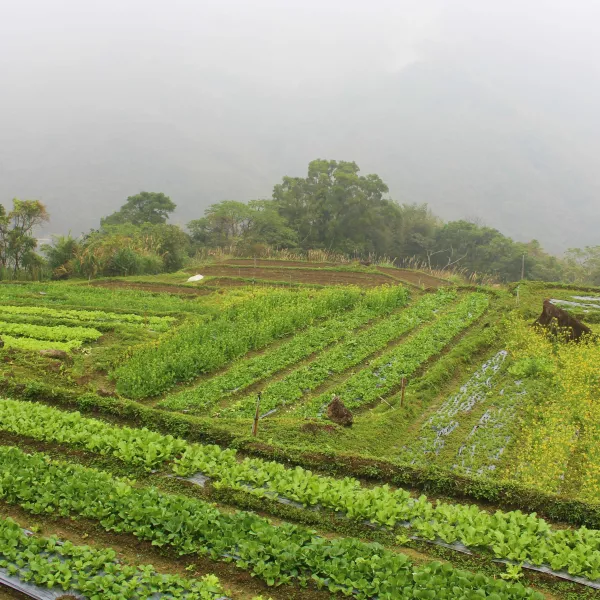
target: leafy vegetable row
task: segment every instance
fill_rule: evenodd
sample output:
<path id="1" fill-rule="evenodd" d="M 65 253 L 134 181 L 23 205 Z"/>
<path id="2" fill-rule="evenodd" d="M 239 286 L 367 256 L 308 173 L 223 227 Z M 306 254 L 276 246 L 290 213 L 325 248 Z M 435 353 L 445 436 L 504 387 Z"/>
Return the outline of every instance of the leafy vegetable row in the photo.
<path id="1" fill-rule="evenodd" d="M 272 382 L 262 390 L 261 407 L 263 412 L 294 403 L 325 382 L 333 375 L 343 372 L 360 363 L 370 355 L 386 346 L 390 342 L 435 316 L 435 311 L 452 302 L 456 297 L 456 292 L 442 290 L 433 295 L 427 295 L 412 306 L 398 314 L 393 315 L 354 335 L 347 336 L 341 343 L 317 356 L 310 364 L 300 367 L 280 380 Z M 221 416 L 248 417 L 254 414 L 256 400 L 255 396 L 247 396 L 220 412 Z"/>
<path id="2" fill-rule="evenodd" d="M 208 373 L 243 355 L 251 350 L 263 347 L 279 338 L 312 324 L 315 320 L 352 307 L 359 301 L 362 292 L 356 287 L 316 290 L 257 290 L 253 297 L 242 303 L 230 306 L 209 322 L 197 322 L 187 323 L 172 331 L 159 342 L 143 347 L 113 373 L 120 393 L 133 399 L 156 395 L 171 388 L 178 382 L 189 381 L 204 373 Z"/>
<path id="3" fill-rule="evenodd" d="M 83 595 L 87 598 L 101 598 L 105 600 L 141 600 L 165 596 L 170 597 L 203 600 L 214 600 L 225 597 L 217 576 L 208 575 L 199 580 L 189 580 L 176 575 L 166 575 L 157 573 L 152 565 L 131 566 L 118 561 L 114 550 L 75 545 L 68 541 L 63 543 L 54 536 L 48 538 L 28 535 L 11 519 L 0 519 L 0 568 L 6 569 L 9 575 L 18 577 L 22 581 L 44 588 L 54 588 Z"/>
<path id="4" fill-rule="evenodd" d="M 0 302 L 7 305 L 35 304 L 35 307 L 48 307 L 54 309 L 59 306 L 69 310 L 78 307 L 95 313 L 101 310 L 112 311 L 120 315 L 123 307 L 127 307 L 128 312 L 142 314 L 155 312 L 172 313 L 182 312 L 196 314 L 202 314 L 207 312 L 205 299 L 196 299 L 182 298 L 172 295 L 118 287 L 103 287 L 67 282 L 29 282 L 25 284 L 3 283 L 0 287 Z M 190 276 L 182 273 L 183 279 Z"/>
<path id="5" fill-rule="evenodd" d="M 41 454 L 27 455 L 18 449 L 2 447 L 0 451 L 0 498 L 36 514 L 56 513 L 62 516 L 78 516 L 93 519 L 108 531 L 126 532 L 159 546 L 172 546 L 181 554 L 207 554 L 217 560 L 232 561 L 272 585 L 293 581 L 305 585 L 310 581 L 323 588 L 362 599 L 377 597 L 391 600 L 409 598 L 433 598 L 446 599 L 484 597 L 493 600 L 529 599 L 538 600 L 544 597 L 518 584 L 511 584 L 436 563 L 420 566 L 414 565 L 407 556 L 388 551 L 379 544 L 367 544 L 352 538 L 325 539 L 305 528 L 287 523 L 277 526 L 251 513 L 226 514 L 199 500 L 162 493 L 152 488 L 135 488 L 126 480 L 115 480 L 109 474 L 75 465 L 54 461 Z"/>
<path id="6" fill-rule="evenodd" d="M 24 337 L 15 337 L 4 334 L 1 335 L 5 348 L 13 348 L 21 350 L 38 351 L 48 349 L 53 349 L 62 350 L 68 352 L 81 346 L 82 342 L 77 340 L 66 342 L 60 342 L 45 340 L 40 340 Z"/>
<path id="7" fill-rule="evenodd" d="M 175 459 L 174 472 L 182 476 L 200 472 L 214 479 L 214 487 L 238 489 L 259 497 L 284 498 L 307 505 L 331 509 L 359 522 L 369 521 L 380 526 L 392 528 L 401 526 L 407 535 L 432 541 L 440 540 L 447 544 L 460 543 L 475 551 L 486 553 L 497 559 L 551 566 L 556 571 L 565 569 L 572 575 L 584 576 L 591 580 L 600 579 L 600 532 L 583 527 L 577 530 L 554 530 L 534 513 L 525 515 L 520 511 L 496 511 L 493 515 L 475 506 L 439 502 L 433 504 L 424 496 L 413 498 L 409 492 L 401 489 L 393 490 L 387 485 L 364 489 L 358 480 L 350 478 L 339 479 L 318 475 L 299 467 L 288 469 L 279 463 L 247 458 L 239 462 L 233 449 L 223 450 L 216 446 L 191 445 L 180 458 Z"/>
<path id="8" fill-rule="evenodd" d="M 61 326 L 73 327 L 74 326 L 93 326 L 93 328 L 103 332 L 124 328 L 128 329 L 132 328 L 139 329 L 144 326 L 137 323 L 126 323 L 111 321 L 83 321 L 68 317 L 53 317 L 42 315 L 29 315 L 17 313 L 8 313 L 4 312 L 0 314 L 1 321 L 13 323 L 37 325 L 43 325 L 48 327 Z M 159 328 L 153 327 L 154 331 L 162 331 L 168 329 L 168 323 L 163 328 L 162 324 Z"/>
<path id="9" fill-rule="evenodd" d="M 129 464 L 142 466 L 149 470 L 183 453 L 190 445 L 184 440 L 143 429 L 120 427 L 98 420 L 84 417 L 78 412 L 64 412 L 42 404 L 22 402 L 16 400 L 0 399 L 0 430 L 7 431 L 41 440 L 62 443 L 105 455 L 111 455 Z"/>
<path id="10" fill-rule="evenodd" d="M 8 334 L 12 336 L 20 336 L 43 340 L 58 341 L 76 341 L 87 342 L 96 340 L 102 336 L 101 332 L 93 328 L 81 327 L 54 326 L 50 327 L 41 325 L 23 324 L 0 321 L 0 334 Z"/>
<path id="11" fill-rule="evenodd" d="M 353 310 L 332 317 L 321 324 L 317 324 L 304 331 L 299 333 L 279 346 L 258 356 L 241 360 L 226 371 L 193 388 L 169 396 L 157 406 L 173 410 L 192 408 L 196 411 L 208 409 L 227 396 L 244 389 L 305 358 L 347 335 L 351 335 L 352 330 L 407 303 L 409 298 L 408 292 L 405 288 L 384 286 L 368 290 Z"/>
<path id="12" fill-rule="evenodd" d="M 146 324 L 157 330 L 166 330 L 175 319 L 174 317 L 164 316 L 143 316 L 132 314 L 115 313 L 99 311 L 58 309 L 41 306 L 28 306 L 0 305 L 0 319 L 5 315 L 20 316 L 33 316 L 55 318 L 59 319 L 63 318 L 81 322 L 125 323 L 142 325 Z"/>
<path id="13" fill-rule="evenodd" d="M 430 540 L 440 539 L 447 543 L 459 542 L 476 551 L 487 552 L 496 558 L 530 562 L 537 565 L 550 564 L 555 570 L 566 569 L 573 575 L 580 575 L 593 579 L 600 578 L 600 532 L 583 528 L 576 530 L 552 530 L 543 519 L 517 511 L 488 513 L 475 506 L 442 503 L 432 504 L 423 496 L 417 499 L 404 490 L 393 490 L 386 486 L 363 488 L 358 480 L 350 478 L 340 479 L 319 475 L 299 467 L 290 469 L 277 462 L 246 458 L 240 462 L 234 449 L 224 449 L 211 445 L 190 444 L 182 440 L 143 429 L 122 428 L 74 413 L 66 413 L 44 405 L 12 400 L 0 400 L 0 429 L 46 441 L 55 441 L 118 457 L 123 461 L 150 469 L 173 458 L 172 471 L 180 477 L 200 473 L 211 478 L 214 486 L 242 490 L 259 497 L 281 497 L 310 506 L 318 506 L 339 512 L 358 522 L 369 521 L 381 526 L 393 528 L 403 524 L 407 534 Z"/>
<path id="14" fill-rule="evenodd" d="M 415 373 L 426 361 L 439 352 L 458 334 L 481 316 L 487 308 L 489 301 L 487 295 L 480 293 L 474 293 L 467 296 L 458 304 L 449 311 L 439 316 L 436 322 L 421 329 L 410 339 L 371 362 L 369 366 L 327 392 L 315 398 L 309 404 L 298 407 L 297 412 L 305 416 L 319 416 L 331 398 L 332 394 L 339 395 L 347 408 L 352 409 L 377 401 L 382 395 L 389 393 L 400 386 L 402 378 L 408 377 Z"/>

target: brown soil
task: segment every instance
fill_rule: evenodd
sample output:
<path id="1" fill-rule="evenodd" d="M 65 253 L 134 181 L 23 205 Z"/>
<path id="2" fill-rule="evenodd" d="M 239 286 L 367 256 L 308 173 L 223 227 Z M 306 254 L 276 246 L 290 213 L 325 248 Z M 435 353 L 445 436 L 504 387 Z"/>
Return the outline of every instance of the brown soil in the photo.
<path id="1" fill-rule="evenodd" d="M 306 433 L 313 434 L 323 433 L 324 432 L 330 434 L 336 434 L 338 431 L 334 425 L 317 423 L 313 422 L 310 422 L 302 425 L 301 430 Z"/>
<path id="2" fill-rule="evenodd" d="M 24 594 L 10 588 L 3 586 L 5 585 L 0 585 L 0 600 L 30 600 L 30 596 Z"/>
<path id="3" fill-rule="evenodd" d="M 354 272 L 344 271 L 323 271 L 318 269 L 260 268 L 237 266 L 215 265 L 202 268 L 203 275 L 219 277 L 242 277 L 248 279 L 254 278 L 264 280 L 298 283 L 311 283 L 323 285 L 348 285 L 352 284 L 364 287 L 371 287 L 386 284 L 393 283 L 394 279 L 384 274 Z"/>
<path id="4" fill-rule="evenodd" d="M 419 271 L 414 271 L 406 269 L 399 269 L 387 267 L 378 267 L 378 270 L 391 276 L 396 279 L 408 282 L 415 285 L 436 288 L 447 286 L 452 286 L 451 282 L 435 277 Z"/>
<path id="5" fill-rule="evenodd" d="M 315 269 L 339 266 L 335 263 L 329 262 L 290 261 L 284 260 L 256 259 L 256 264 L 254 259 L 231 259 L 226 261 L 222 264 L 241 266 L 254 266 L 255 263 L 258 267 L 265 266 L 272 266 L 285 268 L 286 267 L 300 267 L 310 269 Z"/>
<path id="6" fill-rule="evenodd" d="M 143 291 L 158 293 L 167 293 L 177 295 L 206 295 L 213 292 L 209 289 L 195 288 L 182 286 L 133 282 L 117 280 L 102 281 L 92 282 L 89 284 L 96 287 L 136 289 Z"/>
<path id="7" fill-rule="evenodd" d="M 215 288 L 244 287 L 252 285 L 252 283 L 245 279 L 238 279 L 231 277 L 218 277 L 211 280 L 205 285 Z M 263 281 L 257 278 L 256 285 L 260 287 L 268 286 L 269 287 L 281 287 L 285 285 L 289 286 L 289 279 L 288 282 L 283 281 L 279 283 L 266 281 Z M 293 284 L 298 283 L 293 280 Z"/>

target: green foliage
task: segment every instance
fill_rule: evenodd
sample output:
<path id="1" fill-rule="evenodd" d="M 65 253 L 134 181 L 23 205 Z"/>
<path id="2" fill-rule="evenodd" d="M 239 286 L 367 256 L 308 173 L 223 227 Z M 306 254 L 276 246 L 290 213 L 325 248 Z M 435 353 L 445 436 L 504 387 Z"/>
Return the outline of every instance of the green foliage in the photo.
<path id="1" fill-rule="evenodd" d="M 101 421 L 82 417 L 78 412 L 69 413 L 61 412 L 41 404 L 28 404 L 12 400 L 0 399 L 0 428 L 5 431 L 9 431 L 41 440 L 62 443 L 105 455 L 109 454 L 129 464 L 140 465 L 149 471 L 162 463 L 179 455 L 188 445 L 185 441 L 144 429 L 134 429 L 127 427 L 120 428 Z"/>
<path id="2" fill-rule="evenodd" d="M 332 317 L 323 323 L 319 323 L 295 335 L 289 340 L 273 349 L 255 357 L 241 359 L 226 371 L 192 388 L 167 396 L 158 406 L 172 410 L 191 409 L 195 412 L 209 409 L 225 398 L 271 376 L 277 372 L 306 358 L 312 354 L 349 335 L 352 337 L 354 329 L 407 303 L 409 296 L 406 288 L 385 286 L 368 290 L 359 300 L 355 307 L 347 312 Z"/>
<path id="3" fill-rule="evenodd" d="M 305 586 L 309 581 L 334 593 L 352 594 L 361 599 L 379 596 L 390 600 L 420 597 L 453 598 L 482 592 L 487 597 L 503 600 L 524 599 L 543 600 L 543 596 L 518 584 L 512 584 L 457 570 L 447 564 L 433 563 L 417 566 L 406 556 L 389 551 L 378 544 L 368 544 L 352 538 L 325 539 L 305 528 L 286 523 L 276 526 L 251 513 L 226 514 L 199 500 L 162 493 L 154 489 L 133 487 L 127 480 L 116 480 L 109 474 L 75 465 L 53 461 L 40 454 L 27 455 L 15 448 L 0 448 L 0 497 L 6 502 L 17 505 L 34 514 L 55 514 L 96 519 L 108 531 L 132 533 L 141 539 L 151 540 L 154 545 L 174 547 L 181 555 L 196 553 L 208 554 L 214 559 L 232 561 L 272 585 L 295 581 Z"/>
<path id="4" fill-rule="evenodd" d="M 55 276 L 57 278 L 65 277 L 68 273 L 66 266 L 72 258 L 80 253 L 80 243 L 70 235 L 64 236 L 53 236 L 52 240 L 52 244 L 46 244 L 42 246 L 41 250 L 45 253 L 49 268 Z"/>
<path id="5" fill-rule="evenodd" d="M 506 568 L 506 572 L 501 575 L 502 579 L 509 581 L 517 581 L 523 577 L 523 571 L 521 565 L 516 565 L 508 564 Z"/>
<path id="6" fill-rule="evenodd" d="M 359 288 L 337 288 L 318 290 L 261 290 L 256 292 L 253 298 L 239 305 L 231 306 L 223 311 L 213 321 L 187 324 L 173 331 L 171 335 L 154 345 L 140 349 L 126 363 L 115 370 L 113 374 L 119 392 L 131 398 L 140 398 L 159 394 L 171 388 L 178 382 L 189 381 L 203 373 L 208 373 L 251 350 L 263 347 L 276 339 L 309 325 L 319 319 L 353 306 L 361 296 Z"/>
<path id="7" fill-rule="evenodd" d="M 0 381 L 0 391 L 30 401 L 39 400 L 59 405 L 67 409 L 88 413 L 105 415 L 109 419 L 144 425 L 151 429 L 185 437 L 187 439 L 237 447 L 248 452 L 271 459 L 292 464 L 302 464 L 307 467 L 353 477 L 388 481 L 396 485 L 407 485 L 419 489 L 426 489 L 431 493 L 449 497 L 453 496 L 511 506 L 517 505 L 531 512 L 539 512 L 557 521 L 600 529 L 600 505 L 571 498 L 557 496 L 512 480 L 508 481 L 465 476 L 458 476 L 430 465 L 421 467 L 362 456 L 317 451 L 303 452 L 302 448 L 287 448 L 262 443 L 258 446 L 251 440 L 236 437 L 229 431 L 209 419 L 200 419 L 189 415 L 162 411 L 122 398 L 107 398 L 88 393 L 80 395 L 73 391 L 35 381 L 18 383 L 7 378 Z"/>
<path id="8" fill-rule="evenodd" d="M 454 265 L 471 273 L 483 273 L 494 275 L 504 281 L 520 281 L 523 267 L 523 257 L 525 254 L 525 279 L 543 279 L 548 281 L 560 279 L 562 272 L 562 266 L 558 260 L 544 252 L 536 240 L 527 244 L 517 243 L 502 234 L 498 230 L 466 221 L 457 221 L 444 224 L 435 234 L 435 253 L 431 255 L 431 265 L 440 268 Z"/>
<path id="9" fill-rule="evenodd" d="M 40 325 L 22 324 L 0 321 L 0 335 L 7 334 L 13 336 L 27 337 L 41 340 L 58 341 L 68 341 L 77 340 L 83 342 L 95 341 L 102 336 L 101 332 L 92 328 L 83 327 L 53 326 L 49 327 Z"/>
<path id="10" fill-rule="evenodd" d="M 424 540 L 440 540 L 448 544 L 460 542 L 474 550 L 491 553 L 495 558 L 551 566 L 554 570 L 567 569 L 572 575 L 582 575 L 592 579 L 600 579 L 600 532 L 583 528 L 576 531 L 550 528 L 543 519 L 517 511 L 489 513 L 475 506 L 438 502 L 434 505 L 424 497 L 414 498 L 405 489 L 394 490 L 387 486 L 363 487 L 358 480 L 349 478 L 337 479 L 316 474 L 299 467 L 289 469 L 280 463 L 248 458 L 239 461 L 235 450 L 206 445 L 189 444 L 182 440 L 141 429 L 121 428 L 99 421 L 82 417 L 79 413 L 65 413 L 43 405 L 0 399 L 0 429 L 41 440 L 61 443 L 104 454 L 111 454 L 129 464 L 140 465 L 149 470 L 173 458 L 172 471 L 179 476 L 188 476 L 199 472 L 211 478 L 216 489 L 225 488 L 243 491 L 261 498 L 283 498 L 311 506 L 328 508 L 359 522 L 368 521 L 388 529 L 403 524 L 410 534 Z"/>
<path id="11" fill-rule="evenodd" d="M 214 600 L 223 597 L 223 590 L 216 576 L 206 575 L 200 581 L 188 580 L 176 575 L 159 575 L 151 565 L 130 566 L 121 562 L 114 550 L 75 545 L 68 541 L 62 542 L 56 537 L 28 536 L 13 520 L 0 518 L 0 567 L 21 580 L 42 588 L 52 588 L 82 594 L 87 598 L 101 598 L 107 600 L 136 600 L 152 597 L 156 594 L 164 594 L 170 597 L 193 598 L 200 600 Z"/>
<path id="12" fill-rule="evenodd" d="M 226 200 L 210 206 L 205 212 L 205 217 L 189 222 L 188 227 L 194 241 L 200 245 L 212 247 L 236 245 L 239 250 L 253 254 L 254 246 L 262 244 L 271 245 L 277 247 L 294 247 L 297 242 L 296 234 L 288 225 L 284 218 L 278 212 L 272 202 L 256 200 L 246 204 L 236 201 Z"/>
<path id="13" fill-rule="evenodd" d="M 565 256 L 568 267 L 567 276 L 567 280 L 571 283 L 585 283 L 595 285 L 600 285 L 600 245 L 584 247 L 584 249 L 572 248 L 566 252 Z"/>
<path id="14" fill-rule="evenodd" d="M 0 320 L 10 316 L 37 316 L 47 318 L 66 319 L 76 323 L 114 323 L 141 326 L 149 326 L 159 331 L 166 331 L 175 320 L 175 317 L 163 316 L 142 316 L 134 314 L 79 310 L 57 309 L 41 306 L 22 306 L 0 305 Z M 70 329 L 77 332 L 80 328 L 92 332 L 96 330 L 85 328 L 71 327 L 58 330 Z M 101 336 L 95 336 L 98 332 L 89 334 L 93 337 L 79 339 L 96 339 Z M 75 292 L 87 288 L 71 288 Z M 40 331 L 51 328 L 36 329 Z M 45 339 L 56 339 L 54 338 L 41 338 Z"/>
<path id="15" fill-rule="evenodd" d="M 540 377 L 550 377 L 554 374 L 555 370 L 554 362 L 550 358 L 538 357 L 525 357 L 514 362 L 509 369 L 509 373 L 517 377 L 524 378 L 531 377 L 535 378 Z"/>
<path id="16" fill-rule="evenodd" d="M 31 276 L 35 270 L 39 271 L 42 266 L 35 252 L 37 241 L 33 234 L 34 228 L 43 223 L 48 221 L 49 217 L 45 205 L 36 200 L 21 200 L 14 198 L 12 211 L 8 211 L 0 205 L 0 274 L 9 274 L 11 278 L 16 278 L 21 270 L 26 270 Z"/>
<path id="17" fill-rule="evenodd" d="M 69 352 L 77 348 L 81 347 L 82 343 L 80 340 L 74 340 L 66 342 L 43 340 L 26 337 L 16 337 L 4 334 L 2 334 L 1 338 L 6 348 L 12 348 L 20 350 L 33 351 L 37 351 L 50 349 L 61 350 Z"/>
<path id="18" fill-rule="evenodd" d="M 43 249 L 53 270 L 53 276 L 58 279 L 71 276 L 84 277 L 156 274 L 166 271 L 176 271 L 182 267 L 189 248 L 189 238 L 178 226 L 161 223 L 143 223 L 139 225 L 125 223 L 118 225 L 104 225 L 101 230 L 89 233 L 80 241 L 76 241 L 71 238 L 58 237 L 53 240 L 53 245 L 45 245 Z"/>
<path id="19" fill-rule="evenodd" d="M 402 378 L 410 377 L 429 359 L 437 354 L 457 335 L 482 315 L 488 307 L 489 301 L 487 295 L 480 293 L 473 293 L 468 295 L 446 313 L 438 314 L 435 322 L 423 328 L 405 342 L 383 354 L 374 360 L 366 367 L 339 385 L 312 400 L 307 405 L 299 407 L 298 413 L 304 416 L 317 416 L 322 414 L 325 406 L 329 403 L 332 394 L 339 395 L 346 406 L 351 409 L 375 402 L 382 396 L 397 388 L 401 383 Z"/>
<path id="20" fill-rule="evenodd" d="M 388 229 L 387 224 L 389 213 L 394 211 L 394 205 L 383 198 L 389 189 L 377 175 L 359 176 L 359 166 L 352 162 L 319 160 L 311 161 L 308 167 L 308 176 L 304 178 L 284 177 L 283 182 L 274 187 L 273 200 L 279 212 L 295 232 L 303 249 L 314 248 L 329 248 L 344 252 L 373 252 L 382 253 L 384 236 Z"/>
<path id="21" fill-rule="evenodd" d="M 109 225 L 119 225 L 127 223 L 135 225 L 141 225 L 146 223 L 157 224 L 163 224 L 167 221 L 169 214 L 175 210 L 176 206 L 169 197 L 163 193 L 153 192 L 141 192 L 133 196 L 128 197 L 125 203 L 120 210 L 105 218 L 101 222 L 102 226 Z"/>
<path id="22" fill-rule="evenodd" d="M 265 412 L 284 406 L 292 406 L 304 396 L 324 383 L 332 376 L 343 372 L 359 364 L 373 353 L 386 347 L 388 343 L 415 328 L 422 323 L 434 318 L 436 311 L 456 299 L 456 292 L 443 290 L 434 295 L 427 295 L 412 306 L 379 322 L 368 328 L 355 334 L 350 334 L 337 345 L 319 355 L 310 363 L 296 369 L 281 379 L 271 383 L 262 390 L 261 410 Z M 248 417 L 254 414 L 255 397 L 247 396 L 220 412 L 223 416 Z"/>
<path id="23" fill-rule="evenodd" d="M 67 310 L 69 318 L 87 319 L 82 315 L 87 311 L 96 314 L 97 320 L 101 321 L 105 318 L 109 319 L 113 317 L 103 317 L 103 310 L 110 311 L 129 322 L 145 322 L 147 313 L 184 313 L 199 314 L 212 312 L 215 308 L 200 299 L 181 298 L 173 295 L 159 294 L 141 290 L 120 288 L 114 288 L 54 282 L 18 284 L 5 283 L 0 286 L 0 311 L 23 309 L 23 314 L 44 314 L 34 312 L 38 309 L 53 311 L 60 306 L 60 314 L 49 312 L 45 314 L 59 318 L 66 315 L 63 310 Z M 132 315 L 132 319 L 122 316 L 138 311 L 141 315 Z M 148 323 L 158 323 L 153 316 L 148 316 Z M 229 292 L 228 297 L 241 292 Z M 70 314 L 71 310 L 80 308 L 85 310 L 75 310 Z M 7 303 L 13 306 L 2 306 Z"/>

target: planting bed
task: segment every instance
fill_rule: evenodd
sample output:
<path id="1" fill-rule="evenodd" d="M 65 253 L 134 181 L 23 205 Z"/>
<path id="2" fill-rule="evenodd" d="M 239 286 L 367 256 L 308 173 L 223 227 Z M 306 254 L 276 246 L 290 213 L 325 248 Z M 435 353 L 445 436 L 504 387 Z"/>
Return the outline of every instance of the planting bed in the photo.
<path id="1" fill-rule="evenodd" d="M 225 277 L 240 277 L 248 279 L 271 280 L 280 282 L 305 283 L 324 285 L 357 285 L 367 287 L 394 283 L 393 279 L 386 275 L 377 272 L 340 270 L 335 268 L 308 269 L 304 268 L 286 268 L 242 266 L 208 265 L 201 268 L 202 274 L 206 276 Z M 194 269 L 189 271 L 196 273 L 201 269 Z"/>
<path id="2" fill-rule="evenodd" d="M 334 596 L 366 599 L 463 598 L 565 600 L 600 597 L 600 402 L 598 341 L 567 344 L 531 327 L 545 296 L 564 302 L 593 325 L 598 292 L 521 283 L 517 305 L 516 291 L 455 286 L 423 273 L 399 269 L 267 260 L 237 259 L 193 270 L 208 277 L 199 287 L 178 283 L 180 273 L 132 280 L 0 285 L 0 390 L 0 585 L 13 577 L 30 594 L 63 592 L 85 598 L 255 598 L 318 600 Z M 159 566 L 135 566 L 118 551 L 126 540 L 159 552 Z M 40 522 L 55 528 L 64 522 L 76 523 L 94 541 L 89 548 L 63 528 L 59 539 L 43 533 L 25 534 L 22 527 L 38 528 Z M 351 427 L 332 423 L 327 407 L 335 394 L 352 413 Z M 66 350 L 65 357 L 41 355 L 41 349 Z M 114 595 L 95 595 L 102 585 Z"/>

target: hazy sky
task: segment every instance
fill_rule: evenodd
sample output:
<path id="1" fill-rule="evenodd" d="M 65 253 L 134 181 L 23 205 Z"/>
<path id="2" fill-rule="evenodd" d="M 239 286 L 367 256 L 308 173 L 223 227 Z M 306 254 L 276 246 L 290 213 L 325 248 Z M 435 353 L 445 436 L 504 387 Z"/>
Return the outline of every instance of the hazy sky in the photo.
<path id="1" fill-rule="evenodd" d="M 477 136 L 514 112 L 524 124 L 509 142 L 536 146 L 536 156 L 551 154 L 553 163 L 563 161 L 554 148 L 567 147 L 576 164 L 566 167 L 565 206 L 588 205 L 600 179 L 592 181 L 600 122 L 596 113 L 600 104 L 599 37 L 600 3 L 596 0 L 218 0 L 0 0 L 0 203 L 14 197 L 41 197 L 49 204 L 53 231 L 82 230 L 96 225 L 100 216 L 117 208 L 128 195 L 143 189 L 166 191 L 180 206 L 179 221 L 198 216 L 209 203 L 231 197 L 242 200 L 266 195 L 283 174 L 301 175 L 309 159 L 320 157 L 357 160 L 365 170 L 378 172 L 390 185 L 393 198 L 429 203 L 447 219 L 488 212 L 483 208 L 444 201 L 444 195 L 465 195 L 463 188 L 452 189 L 451 179 L 439 172 L 445 189 L 432 190 L 420 181 L 436 177 L 435 165 L 454 159 L 447 153 L 424 165 L 439 147 L 435 138 L 416 155 L 409 174 L 394 166 L 396 151 L 384 128 L 371 135 L 359 125 L 372 117 L 383 98 L 396 93 L 393 82 L 415 64 L 443 65 L 447 86 L 430 97 L 443 106 L 447 94 L 460 96 L 461 106 L 492 93 L 488 116 L 477 122 Z M 403 120 L 394 121 L 394 104 L 401 110 L 405 91 L 386 106 L 386 116 L 401 146 Z M 556 189 L 536 162 L 524 177 L 528 185 Z M 520 237 L 540 237 L 539 231 L 522 223 L 508 234 Z M 485 206 L 493 195 L 483 187 L 472 195 Z M 428 137 L 425 115 L 421 115 L 422 133 L 412 132 L 419 141 Z M 456 167 L 456 181 L 469 176 L 469 169 Z M 490 149 L 490 164 L 503 142 Z M 474 174 L 482 181 L 489 179 L 486 171 Z M 330 153 L 351 149 L 350 157 Z M 450 111 L 444 126 L 458 114 Z"/>

